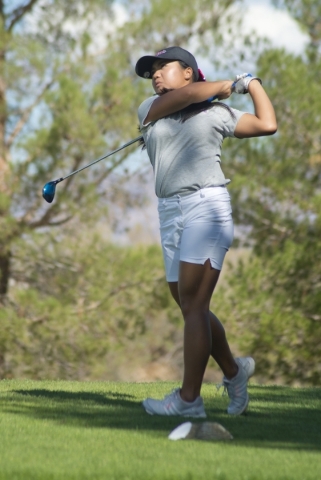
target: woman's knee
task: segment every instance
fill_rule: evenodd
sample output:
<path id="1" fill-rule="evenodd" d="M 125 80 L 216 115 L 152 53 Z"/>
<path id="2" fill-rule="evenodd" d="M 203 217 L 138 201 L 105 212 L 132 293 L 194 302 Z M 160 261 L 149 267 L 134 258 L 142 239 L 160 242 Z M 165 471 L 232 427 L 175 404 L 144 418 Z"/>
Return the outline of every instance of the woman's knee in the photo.
<path id="1" fill-rule="evenodd" d="M 187 298 L 181 297 L 180 300 L 180 305 L 181 309 L 184 319 L 195 316 L 200 317 L 208 318 L 209 312 L 209 304 L 208 302 L 198 301 L 200 300 L 194 298 L 188 297 Z"/>

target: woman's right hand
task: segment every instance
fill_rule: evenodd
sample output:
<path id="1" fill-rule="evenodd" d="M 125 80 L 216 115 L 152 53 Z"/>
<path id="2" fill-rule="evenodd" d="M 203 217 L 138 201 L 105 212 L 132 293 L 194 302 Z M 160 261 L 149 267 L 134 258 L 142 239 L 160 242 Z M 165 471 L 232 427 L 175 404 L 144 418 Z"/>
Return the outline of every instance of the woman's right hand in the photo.
<path id="1" fill-rule="evenodd" d="M 221 90 L 216 96 L 217 99 L 218 97 L 218 100 L 223 100 L 229 98 L 233 92 L 233 83 L 235 83 L 231 80 L 225 80 L 227 81 L 223 81 L 219 82 L 222 84 Z"/>

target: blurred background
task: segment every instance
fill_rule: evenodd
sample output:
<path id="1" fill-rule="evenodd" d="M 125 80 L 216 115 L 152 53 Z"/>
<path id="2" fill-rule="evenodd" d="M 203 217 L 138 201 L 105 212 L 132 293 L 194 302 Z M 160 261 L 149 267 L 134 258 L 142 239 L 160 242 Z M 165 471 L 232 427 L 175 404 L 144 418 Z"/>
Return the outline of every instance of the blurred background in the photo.
<path id="1" fill-rule="evenodd" d="M 237 235 L 227 258 L 219 285 L 213 297 L 212 308 L 224 324 L 235 355 L 251 354 L 257 360 L 256 382 L 317 386 L 321 380 L 321 6 L 318 0 L 251 1 L 213 0 L 88 0 L 2 0 L 0 8 L 0 378 L 152 381 L 181 378 L 183 321 L 165 283 L 151 167 L 145 151 L 135 144 L 58 185 L 54 202 L 48 205 L 41 196 L 43 184 L 72 172 L 138 136 L 137 106 L 152 93 L 151 83 L 136 76 L 133 68 L 139 57 L 176 44 L 193 52 L 207 80 L 233 79 L 239 73 L 250 72 L 260 77 L 276 109 L 279 129 L 273 137 L 247 140 L 226 139 L 221 163 L 226 177 L 232 179 L 230 186 Z M 227 102 L 230 106 L 252 112 L 252 108 L 246 97 L 234 95 Z M 222 376 L 213 361 L 209 363 L 205 381 L 218 381 Z"/>

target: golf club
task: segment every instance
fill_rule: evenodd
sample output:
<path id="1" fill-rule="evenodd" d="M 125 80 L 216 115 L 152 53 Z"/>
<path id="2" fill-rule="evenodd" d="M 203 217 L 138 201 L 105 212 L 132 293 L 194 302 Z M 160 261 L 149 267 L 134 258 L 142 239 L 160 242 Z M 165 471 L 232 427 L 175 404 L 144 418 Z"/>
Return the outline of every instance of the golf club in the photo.
<path id="1" fill-rule="evenodd" d="M 64 180 L 77 173 L 91 166 L 121 150 L 134 143 L 142 139 L 144 137 L 140 136 L 128 142 L 122 146 L 115 150 L 85 166 L 71 173 L 66 176 L 49 182 L 45 184 L 42 190 L 42 196 L 48 203 L 52 203 L 55 197 L 56 185 Z M 216 100 L 218 97 L 217 95 L 208 100 L 211 101 Z M 234 81 L 232 85 L 232 89 L 233 89 L 238 81 Z M 250 74 L 247 75 L 251 76 Z"/>
<path id="2" fill-rule="evenodd" d="M 64 177 L 62 177 L 56 180 L 51 181 L 45 184 L 42 190 L 42 196 L 48 203 L 52 203 L 55 197 L 56 185 L 64 180 L 77 173 L 93 165 L 125 148 L 142 139 L 144 137 L 140 136 L 123 145 L 115 150 L 85 166 L 71 173 Z"/>

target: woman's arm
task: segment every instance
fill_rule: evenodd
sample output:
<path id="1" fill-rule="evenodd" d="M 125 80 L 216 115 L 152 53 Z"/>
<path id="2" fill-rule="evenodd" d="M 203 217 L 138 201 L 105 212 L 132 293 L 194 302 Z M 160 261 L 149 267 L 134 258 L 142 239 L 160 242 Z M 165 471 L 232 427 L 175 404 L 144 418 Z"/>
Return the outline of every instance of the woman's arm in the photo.
<path id="1" fill-rule="evenodd" d="M 169 91 L 161 95 L 154 101 L 144 122 L 144 124 L 154 121 L 179 111 L 188 106 L 195 103 L 199 103 L 206 100 L 211 97 L 216 96 L 221 100 L 228 98 L 231 94 L 233 81 L 227 80 L 228 81 L 206 82 L 196 82 L 174 90 Z"/>
<path id="2" fill-rule="evenodd" d="M 255 114 L 244 114 L 237 123 L 234 134 L 239 138 L 245 138 L 270 135 L 274 134 L 277 130 L 277 123 L 274 108 L 269 98 L 260 83 L 254 79 L 249 83 L 248 90 L 250 95 L 251 95 L 254 106 Z"/>

